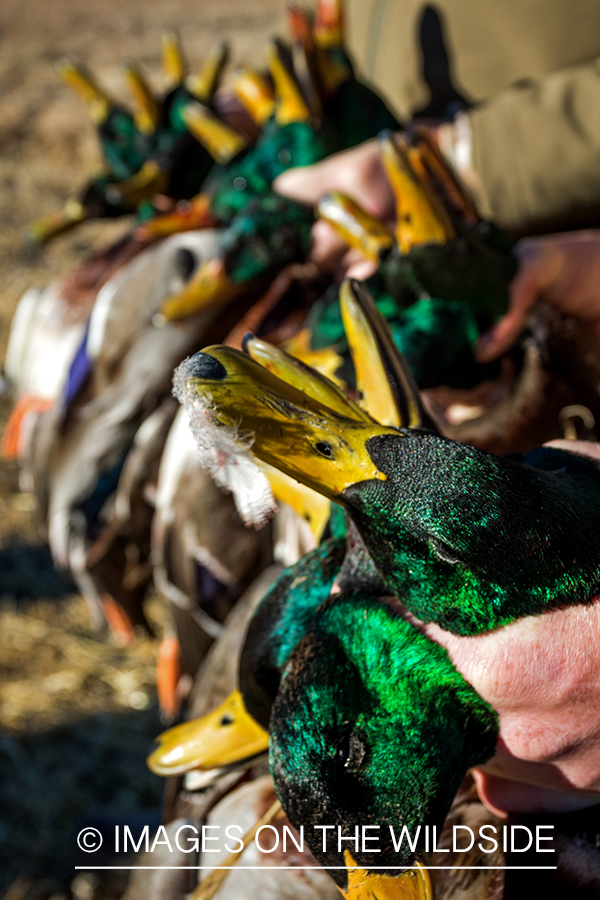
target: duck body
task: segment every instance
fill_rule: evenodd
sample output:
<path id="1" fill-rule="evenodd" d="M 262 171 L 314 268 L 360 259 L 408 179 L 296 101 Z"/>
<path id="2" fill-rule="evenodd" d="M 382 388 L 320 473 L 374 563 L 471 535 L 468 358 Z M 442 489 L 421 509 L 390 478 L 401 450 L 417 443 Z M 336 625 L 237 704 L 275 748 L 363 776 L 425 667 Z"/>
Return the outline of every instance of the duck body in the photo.
<path id="1" fill-rule="evenodd" d="M 6 361 L 6 370 L 12 385 L 16 403 L 3 438 L 3 453 L 9 457 L 19 457 L 23 489 L 40 495 L 45 492 L 40 486 L 47 463 L 46 452 L 49 442 L 31 438 L 41 419 L 49 419 L 50 411 L 65 389 L 73 363 L 86 333 L 90 312 L 100 289 L 138 254 L 144 246 L 129 235 L 90 257 L 74 270 L 43 289 L 30 289 L 21 299 L 12 322 Z M 52 429 L 44 428 L 49 436 Z"/>
<path id="2" fill-rule="evenodd" d="M 120 517 L 113 504 L 122 476 L 126 478 L 128 454 L 135 449 L 136 434 L 169 393 L 171 367 L 189 351 L 214 319 L 215 310 L 197 317 L 184 328 L 177 326 L 158 329 L 152 325 L 152 316 L 163 295 L 188 276 L 190 261 L 214 251 L 217 236 L 211 231 L 185 234 L 148 248 L 113 275 L 99 290 L 62 392 L 48 418 L 47 455 L 39 490 L 42 512 L 48 523 L 49 543 L 57 566 L 70 568 L 86 593 L 97 597 L 109 593 L 145 624 L 140 603 L 152 573 L 147 561 L 150 545 L 148 506 L 144 501 L 139 533 L 127 533 L 127 526 L 133 524 Z M 129 566 L 122 549 L 128 542 L 139 550 L 142 581 L 136 585 L 132 602 L 123 577 Z M 125 543 L 120 539 L 121 531 L 127 536 Z M 166 436 L 159 428 L 162 443 Z"/>
<path id="3" fill-rule="evenodd" d="M 192 678 L 215 637 L 220 634 L 227 616 L 241 594 L 270 560 L 269 532 L 245 528 L 235 509 L 232 497 L 224 495 L 200 466 L 195 444 L 184 413 L 180 409 L 171 427 L 162 453 L 155 492 L 151 542 L 155 585 L 169 608 L 180 650 L 180 674 Z"/>
<path id="4" fill-rule="evenodd" d="M 282 816 L 272 826 L 277 832 L 280 850 L 274 852 L 261 851 L 253 841 L 239 857 L 239 866 L 249 869 L 234 868 L 229 875 L 226 885 L 216 894 L 216 898 L 235 897 L 239 900 L 254 900 L 259 896 L 265 900 L 337 900 L 339 893 L 329 874 L 318 867 L 305 842 L 303 851 L 299 851 L 289 838 L 290 822 Z M 206 821 L 209 826 L 219 827 L 220 831 L 211 833 L 224 835 L 228 826 L 235 825 L 246 833 L 277 799 L 271 776 L 264 775 L 238 787 L 224 797 L 209 813 Z M 219 852 L 201 855 L 199 863 L 207 868 L 227 864 L 227 851 L 220 847 Z M 266 851 L 274 844 L 274 838 L 264 834 L 265 839 L 261 843 Z M 281 851 L 285 825 L 288 829 L 285 854 Z M 294 834 L 295 839 L 299 842 L 298 834 Z M 208 873 L 202 873 L 205 879 Z"/>

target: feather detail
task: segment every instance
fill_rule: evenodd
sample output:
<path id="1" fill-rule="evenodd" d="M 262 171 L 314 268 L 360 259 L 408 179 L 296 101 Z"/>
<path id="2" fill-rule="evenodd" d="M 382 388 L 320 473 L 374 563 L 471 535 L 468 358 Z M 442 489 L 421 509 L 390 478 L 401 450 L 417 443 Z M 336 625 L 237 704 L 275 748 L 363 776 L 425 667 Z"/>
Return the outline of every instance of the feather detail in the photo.
<path id="1" fill-rule="evenodd" d="M 245 525 L 261 528 L 278 510 L 269 481 L 264 473 L 255 462 L 250 452 L 252 441 L 250 437 L 239 432 L 237 428 L 224 426 L 218 422 L 209 405 L 210 400 L 189 393 L 186 387 L 188 368 L 186 358 L 175 371 L 173 392 L 188 414 L 190 428 L 195 439 L 202 466 L 208 471 L 219 486 L 233 495 L 238 512 Z"/>

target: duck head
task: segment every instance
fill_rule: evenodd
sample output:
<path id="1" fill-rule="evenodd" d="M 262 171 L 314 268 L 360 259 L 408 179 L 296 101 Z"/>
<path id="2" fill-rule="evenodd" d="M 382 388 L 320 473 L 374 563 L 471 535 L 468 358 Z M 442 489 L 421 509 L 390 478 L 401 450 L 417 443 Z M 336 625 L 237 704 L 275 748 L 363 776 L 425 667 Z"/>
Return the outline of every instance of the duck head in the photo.
<path id="1" fill-rule="evenodd" d="M 296 827 L 303 825 L 312 853 L 329 871 L 346 898 L 367 898 L 428 898 L 433 896 L 428 873 L 422 868 L 426 844 L 426 826 L 440 828 L 466 769 L 492 756 L 497 736 L 497 720 L 492 710 L 456 671 L 442 648 L 430 642 L 403 619 L 399 608 L 358 591 L 332 596 L 319 610 L 310 629 L 295 650 L 284 671 L 270 719 L 270 763 L 276 789 L 288 817 Z M 329 832 L 313 831 L 313 825 L 334 825 Z M 363 834 L 376 838 L 371 844 L 362 841 Z M 357 832 L 360 839 L 339 841 L 339 834 L 352 839 Z"/>
<path id="2" fill-rule="evenodd" d="M 327 396 L 329 405 L 325 405 L 325 393 L 319 390 L 320 398 L 316 399 L 310 383 L 314 376 L 319 389 L 327 385 L 325 378 L 306 367 L 304 371 L 299 370 L 294 383 L 283 380 L 245 354 L 230 347 L 213 347 L 195 355 L 180 367 L 176 376 L 176 388 L 179 398 L 188 408 L 197 437 L 207 452 L 213 446 L 228 444 L 230 453 L 241 459 L 243 444 L 256 450 L 260 459 L 302 483 L 335 500 L 345 488 L 358 481 L 386 477 L 373 462 L 366 449 L 366 438 L 374 429 L 376 434 L 395 433 L 391 429 L 379 425 L 349 400 L 342 406 L 339 398 L 341 391 L 332 384 Z M 280 465 L 282 454 L 286 459 L 285 468 Z"/>
<path id="3" fill-rule="evenodd" d="M 452 666 L 445 650 L 423 637 L 403 616 L 403 609 L 396 601 L 385 601 L 362 589 L 329 595 L 345 551 L 344 542 L 330 540 L 283 573 L 265 595 L 248 629 L 240 661 L 239 691 L 210 715 L 167 731 L 149 762 L 151 769 L 164 775 L 210 765 L 243 764 L 257 749 L 244 741 L 251 732 L 241 728 L 246 718 L 269 729 L 270 764 L 278 795 L 292 823 L 303 830 L 314 856 L 328 868 L 343 894 L 351 900 L 430 900 L 434 893 L 424 862 L 433 827 L 440 828 L 467 768 L 491 757 L 497 737 L 496 715 Z M 363 847 L 361 827 L 375 842 L 376 854 Z M 344 836 L 353 836 L 358 825 L 360 841 L 338 842 L 338 827 Z M 333 825 L 324 845 L 318 826 Z"/>
<path id="4" fill-rule="evenodd" d="M 596 462 L 560 449 L 540 448 L 519 459 L 500 457 L 442 437 L 401 417 L 399 427 L 377 425 L 374 421 L 344 418 L 309 397 L 310 372 L 305 372 L 301 390 L 285 382 L 266 379 L 267 372 L 253 378 L 251 362 L 225 348 L 210 348 L 190 362 L 186 383 L 188 392 L 210 407 L 212 420 L 244 433 L 252 453 L 344 506 L 356 524 L 375 563 L 389 585 L 415 615 L 461 635 L 487 631 L 520 617 L 569 603 L 589 601 L 600 589 L 600 548 L 589 538 L 600 511 L 600 481 Z M 409 381 L 396 378 L 393 385 L 418 410 L 418 395 Z M 385 364 L 387 372 L 393 372 L 392 343 Z M 207 376 L 209 369 L 218 367 L 219 378 Z M 356 287 L 355 298 L 363 293 Z"/>

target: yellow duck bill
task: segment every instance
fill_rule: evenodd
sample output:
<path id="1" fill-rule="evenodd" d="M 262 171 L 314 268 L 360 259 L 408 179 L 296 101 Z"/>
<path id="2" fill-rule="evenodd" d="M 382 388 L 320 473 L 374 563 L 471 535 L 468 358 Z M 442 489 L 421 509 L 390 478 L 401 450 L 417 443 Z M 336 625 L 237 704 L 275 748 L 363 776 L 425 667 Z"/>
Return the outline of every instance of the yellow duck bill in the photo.
<path id="1" fill-rule="evenodd" d="M 347 399 L 345 412 L 340 411 L 339 389 L 332 390 L 331 405 L 325 405 L 322 392 L 325 379 L 309 367 L 293 369 L 293 383 L 285 381 L 244 354 L 232 348 L 215 346 L 195 355 L 180 366 L 175 378 L 177 395 L 190 414 L 193 430 L 202 448 L 226 447 L 232 456 L 237 446 L 241 457 L 250 447 L 253 455 L 332 500 L 340 500 L 340 495 L 345 488 L 359 481 L 387 478 L 373 462 L 365 447 L 369 437 L 387 434 L 399 435 L 396 429 L 379 425 L 355 404 Z M 315 379 L 318 383 L 317 396 L 315 400 Z"/>
<path id="2" fill-rule="evenodd" d="M 45 244 L 58 235 L 69 231 L 89 218 L 88 210 L 75 198 L 70 198 L 62 210 L 55 211 L 32 222 L 26 227 L 26 236 L 32 243 Z"/>
<path id="3" fill-rule="evenodd" d="M 221 259 L 214 257 L 203 263 L 180 292 L 164 300 L 153 321 L 157 325 L 163 325 L 170 322 L 187 318 L 205 309 L 233 299 L 244 291 L 245 283 L 235 284 L 231 281 Z"/>
<path id="4" fill-rule="evenodd" d="M 267 751 L 268 747 L 268 734 L 252 717 L 246 710 L 241 693 L 235 690 L 222 704 L 210 713 L 198 719 L 180 724 L 162 733 L 158 738 L 158 746 L 148 758 L 147 764 L 154 773 L 163 776 L 175 775 L 198 769 L 203 771 L 240 764 Z"/>
<path id="5" fill-rule="evenodd" d="M 394 875 L 362 868 L 356 864 L 350 853 L 346 851 L 344 855 L 348 873 L 348 883 L 347 890 L 340 890 L 346 900 L 434 900 L 434 890 L 428 870 L 417 861 L 413 868 L 405 870 Z"/>

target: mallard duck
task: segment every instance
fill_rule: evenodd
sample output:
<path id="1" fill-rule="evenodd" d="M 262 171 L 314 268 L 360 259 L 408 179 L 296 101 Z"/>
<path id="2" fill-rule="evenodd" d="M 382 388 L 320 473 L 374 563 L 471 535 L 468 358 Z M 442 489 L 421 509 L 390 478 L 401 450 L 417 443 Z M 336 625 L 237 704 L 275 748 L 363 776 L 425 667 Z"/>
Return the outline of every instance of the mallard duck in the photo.
<path id="1" fill-rule="evenodd" d="M 186 67 L 175 35 L 168 34 L 163 36 L 163 71 L 169 86 L 163 98 L 156 99 L 136 63 L 128 62 L 124 67 L 124 76 L 132 96 L 134 109 L 133 115 L 111 100 L 84 69 L 64 60 L 58 65 L 59 73 L 85 103 L 96 125 L 105 168 L 104 173 L 90 182 L 78 197 L 69 200 L 62 211 L 44 217 L 29 225 L 28 236 L 41 244 L 90 218 L 107 217 L 112 218 L 137 212 L 145 219 L 155 211 L 151 201 L 155 195 L 170 198 L 172 202 L 191 197 L 198 191 L 214 162 L 213 154 L 191 134 L 186 119 L 198 108 L 205 111 L 214 145 L 214 128 L 227 145 L 229 155 L 235 155 L 248 143 L 248 139 L 222 123 L 210 108 L 227 52 L 226 46 L 220 44 L 211 53 L 197 76 L 186 77 Z"/>
<path id="2" fill-rule="evenodd" d="M 493 754 L 498 725 L 492 710 L 454 670 L 444 651 L 434 647 L 407 622 L 401 609 L 364 590 L 348 590 L 329 599 L 317 609 L 309 633 L 295 649 L 284 670 L 284 660 L 271 670 L 255 659 L 254 670 L 265 684 L 271 732 L 271 766 L 284 807 L 296 825 L 325 820 L 341 825 L 349 834 L 358 819 L 376 825 L 406 826 L 414 838 L 417 827 L 442 821 L 457 785 L 452 779 Z M 401 536 L 385 531 L 382 554 L 366 533 L 374 524 L 361 517 L 363 508 L 354 504 L 357 486 L 372 488 L 374 495 L 399 482 L 391 468 L 372 470 L 371 447 L 391 442 L 394 430 L 371 429 L 366 456 L 354 436 L 360 432 L 359 415 L 344 421 L 337 411 L 311 403 L 321 386 L 310 387 L 301 401 L 299 391 L 285 382 L 287 390 L 275 392 L 275 381 L 256 371 L 255 391 L 264 389 L 269 398 L 269 413 L 261 417 L 254 406 L 239 423 L 250 430 L 271 463 L 269 419 L 289 418 L 294 436 L 279 466 L 297 476 L 291 456 L 315 453 L 317 474 L 324 460 L 346 459 L 345 469 L 353 468 L 348 504 L 343 472 L 336 472 L 326 493 L 349 507 L 382 578 L 391 585 L 389 560 L 406 556 L 424 579 L 433 570 L 438 596 L 449 581 L 451 594 L 457 590 L 450 577 L 437 576 L 437 562 L 466 569 L 464 561 L 452 557 L 437 535 L 428 541 L 425 566 L 416 551 L 425 530 L 419 506 L 406 504 L 406 484 L 414 484 L 409 475 L 403 483 L 402 507 L 419 516 L 420 538 L 403 528 Z M 345 895 L 398 896 L 400 882 L 417 896 L 428 896 L 429 888 L 425 874 L 380 877 L 368 869 L 373 863 L 366 854 L 315 849 L 317 857 L 330 866 L 344 862 L 347 868 L 337 879 Z M 549 481 L 533 461 L 513 464 L 526 470 L 524 483 L 539 496 L 540 485 L 550 489 L 550 505 L 558 503 L 562 515 L 570 476 L 597 470 L 576 457 L 565 473 L 559 469 Z M 213 382 L 228 381 L 227 365 L 236 357 L 238 394 L 245 375 L 240 353 L 227 356 L 214 350 L 201 363 L 195 377 Z M 388 840 L 377 862 L 389 867 L 410 865 L 415 857 L 405 844 L 402 857 Z M 451 443 L 435 434 L 404 427 L 395 431 L 397 441 L 412 438 L 445 445 Z M 483 630 L 479 611 L 473 603 L 467 629 L 463 629 L 466 615 L 449 617 L 459 633 Z M 477 459 L 483 460 L 487 475 L 492 457 L 464 447 L 470 484 Z M 292 616 L 286 626 L 276 620 L 272 635 L 280 647 L 297 621 Z M 549 607 L 519 608 L 513 599 L 512 618 Z M 455 459 L 443 484 L 455 482 L 460 463 Z M 419 499 L 423 503 L 422 483 L 428 469 L 419 468 Z M 491 623 L 489 613 L 485 625 L 488 629 L 502 623 L 501 612 Z M 564 534 L 558 521 L 550 519 L 557 539 Z M 507 567 L 492 551 L 492 560 L 500 572 Z M 443 596 L 435 615 L 448 615 Z M 418 396 L 407 394 L 407 407 L 418 405 Z M 439 509 L 434 522 L 451 507 L 447 502 Z M 196 390 L 199 382 L 192 375 L 187 390 Z M 406 392 L 407 382 L 401 378 L 393 384 Z M 314 486 L 321 477 L 315 473 L 305 480 Z M 219 400 L 233 397 L 226 384 Z M 469 498 L 462 489 L 459 510 Z M 549 453 L 574 456 L 556 448 Z M 408 579 L 409 608 L 413 598 Z M 338 688 L 341 671 L 345 690 Z M 511 559 L 504 546 L 502 560 Z M 414 451 L 409 444 L 409 459 L 414 460 Z M 299 445 L 308 436 L 307 450 Z M 299 584 L 293 571 L 291 584 Z M 276 695 L 272 710 L 268 703 Z"/>
<path id="3" fill-rule="evenodd" d="M 123 530 L 123 520 L 116 522 L 113 501 L 135 434 L 141 424 L 169 392 L 170 368 L 190 350 L 217 313 L 216 308 L 203 317 L 192 318 L 185 328 L 174 326 L 158 332 L 150 322 L 158 302 L 177 283 L 181 284 L 206 252 L 213 253 L 216 237 L 209 229 L 200 235 L 192 233 L 176 236 L 165 243 L 149 248 L 114 275 L 100 290 L 72 363 L 60 401 L 48 415 L 46 445 L 50 446 L 39 492 L 43 515 L 47 518 L 50 544 L 57 565 L 69 565 L 90 593 L 92 589 L 88 562 L 92 557 L 100 594 L 120 592 L 134 622 L 140 621 L 139 602 L 127 602 L 128 591 L 120 583 L 126 562 L 121 541 L 114 541 Z M 149 547 L 149 520 L 146 515 L 147 536 L 137 535 L 139 547 Z M 139 559 L 145 572 L 144 580 L 136 588 L 136 597 L 152 575 Z"/>
<path id="4" fill-rule="evenodd" d="M 540 447 L 517 459 L 498 457 L 418 428 L 397 429 L 348 418 L 345 423 L 292 386 L 279 383 L 241 354 L 216 348 L 188 364 L 187 389 L 191 395 L 209 393 L 219 421 L 233 423 L 255 437 L 252 452 L 308 486 L 323 493 L 344 506 L 359 529 L 377 567 L 391 589 L 416 616 L 462 635 L 487 631 L 518 618 L 568 604 L 589 602 L 599 588 L 600 566 L 596 546 L 588 539 L 600 500 L 592 488 L 598 477 L 597 461 L 558 447 Z M 251 400 L 241 388 L 249 371 L 256 373 Z M 535 512 L 525 518 L 514 503 L 515 493 Z M 279 430 L 284 422 L 285 442 L 271 439 L 271 429 Z M 416 404 L 419 396 L 410 388 L 407 402 Z M 371 303 L 371 316 L 377 315 L 367 294 L 362 294 L 364 304 Z M 236 390 L 231 391 L 229 372 L 235 373 Z M 414 495 L 408 494 L 406 485 L 415 484 Z M 430 478 L 431 490 L 424 490 Z"/>
<path id="5" fill-rule="evenodd" d="M 393 236 L 390 229 L 367 214 L 348 198 L 338 194 L 323 197 L 317 207 L 317 215 L 329 223 L 347 243 L 359 250 L 378 270 L 365 282 L 389 324 L 396 343 L 407 358 L 419 386 L 426 389 L 443 385 L 466 388 L 498 375 L 498 367 L 477 365 L 473 353 L 479 335 L 507 310 L 509 283 L 516 271 L 512 240 L 487 222 L 482 222 L 423 128 L 403 139 L 389 133 L 380 137 L 382 159 L 396 202 L 396 226 Z M 308 321 L 313 347 L 335 344 L 342 353 L 347 348 L 336 292 L 333 287 L 312 310 Z"/>
<path id="6" fill-rule="evenodd" d="M 205 718 L 165 732 L 148 763 L 161 774 L 217 764 L 241 765 L 267 747 L 267 726 L 270 732 L 272 770 L 284 810 L 293 809 L 292 820 L 310 830 L 312 825 L 335 824 L 351 835 L 357 821 L 386 831 L 389 824 L 400 833 L 403 824 L 419 845 L 417 827 L 437 825 L 439 831 L 466 768 L 492 755 L 496 735 L 495 716 L 453 668 L 444 651 L 424 639 L 391 607 L 369 593 L 357 591 L 335 595 L 324 602 L 340 569 L 346 548 L 344 541 L 329 541 L 296 565 L 284 571 L 262 599 L 246 634 L 239 667 L 240 690 Z M 369 870 L 374 856 L 331 850 L 324 854 L 316 840 L 313 852 L 324 865 L 337 867 L 332 877 L 347 897 L 430 897 L 428 875 L 410 868 L 402 879 L 399 870 L 414 863 L 414 849 L 397 854 L 387 833 L 376 865 L 395 869 L 394 881 Z M 334 608 L 340 614 L 330 628 L 320 626 Z M 390 745 L 397 751 L 388 763 Z"/>

